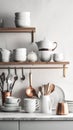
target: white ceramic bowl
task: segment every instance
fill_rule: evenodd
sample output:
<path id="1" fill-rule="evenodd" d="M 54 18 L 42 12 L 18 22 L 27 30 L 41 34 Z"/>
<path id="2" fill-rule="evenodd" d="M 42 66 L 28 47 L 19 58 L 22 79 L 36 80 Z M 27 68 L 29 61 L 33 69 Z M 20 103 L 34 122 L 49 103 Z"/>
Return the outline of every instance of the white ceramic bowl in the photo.
<path id="1" fill-rule="evenodd" d="M 30 12 L 16 12 L 15 15 L 15 17 L 19 18 L 24 17 L 30 17 Z"/>
<path id="2" fill-rule="evenodd" d="M 15 20 L 15 23 L 16 27 L 29 27 L 30 25 L 30 21 L 28 20 L 29 21 L 23 20 Z"/>
<path id="3" fill-rule="evenodd" d="M 64 56 L 63 53 L 57 53 L 53 54 L 53 59 L 55 62 L 59 62 L 64 60 Z"/>
<path id="4" fill-rule="evenodd" d="M 41 61 L 46 61 L 44 62 L 48 61 L 46 62 L 51 61 L 51 55 L 49 51 L 47 50 L 41 50 L 37 53 L 39 53 L 39 57 Z"/>
<path id="5" fill-rule="evenodd" d="M 16 52 L 21 53 L 21 52 L 26 54 L 27 49 L 25 48 L 18 48 L 13 50 Z"/>
<path id="6" fill-rule="evenodd" d="M 26 61 L 26 56 L 20 55 L 21 56 L 16 56 L 14 57 L 14 61 L 23 61 L 21 62 Z"/>
<path id="7" fill-rule="evenodd" d="M 34 99 L 31 98 L 25 98 L 24 101 L 24 108 L 25 112 L 32 113 L 36 111 L 36 110 L 39 106 L 39 102 L 38 101 L 40 100 L 36 99 L 32 98 Z"/>

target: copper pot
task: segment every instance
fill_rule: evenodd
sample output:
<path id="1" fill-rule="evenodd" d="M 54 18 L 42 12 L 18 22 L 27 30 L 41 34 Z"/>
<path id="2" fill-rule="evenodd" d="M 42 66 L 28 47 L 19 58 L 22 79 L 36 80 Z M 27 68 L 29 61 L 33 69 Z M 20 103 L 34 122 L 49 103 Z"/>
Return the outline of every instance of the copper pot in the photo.
<path id="1" fill-rule="evenodd" d="M 37 97 L 36 91 L 32 86 L 32 73 L 30 71 L 29 76 L 29 86 L 30 87 L 26 88 L 25 93 L 27 97 L 31 98 L 36 96 Z"/>
<path id="2" fill-rule="evenodd" d="M 67 102 L 59 102 L 57 105 L 56 114 L 59 115 L 67 115 L 68 113 L 68 106 Z"/>

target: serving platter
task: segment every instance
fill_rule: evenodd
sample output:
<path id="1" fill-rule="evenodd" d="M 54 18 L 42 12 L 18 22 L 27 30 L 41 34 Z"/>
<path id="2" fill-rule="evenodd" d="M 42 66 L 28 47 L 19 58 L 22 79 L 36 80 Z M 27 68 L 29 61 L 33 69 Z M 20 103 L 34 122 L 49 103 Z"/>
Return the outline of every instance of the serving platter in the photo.
<path id="1" fill-rule="evenodd" d="M 53 110 L 56 109 L 58 102 L 61 102 L 65 100 L 65 95 L 63 89 L 57 85 L 55 85 L 55 89 L 53 93 L 50 94 L 50 97 L 52 101 L 52 108 Z"/>

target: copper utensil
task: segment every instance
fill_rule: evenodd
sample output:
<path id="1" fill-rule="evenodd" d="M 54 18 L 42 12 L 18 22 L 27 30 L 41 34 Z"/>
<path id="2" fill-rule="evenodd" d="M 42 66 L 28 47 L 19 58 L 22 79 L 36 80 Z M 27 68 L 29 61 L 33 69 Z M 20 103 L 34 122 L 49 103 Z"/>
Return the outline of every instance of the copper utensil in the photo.
<path id="1" fill-rule="evenodd" d="M 13 94 L 9 91 L 3 91 L 2 93 L 1 91 L 2 97 L 2 106 L 4 104 L 5 100 L 5 99 L 7 96 L 11 96 Z"/>
<path id="2" fill-rule="evenodd" d="M 30 71 L 29 76 L 29 86 L 30 87 L 26 88 L 25 93 L 27 97 L 31 98 L 36 96 L 37 97 L 38 97 L 36 93 L 36 91 L 32 86 L 32 73 Z"/>

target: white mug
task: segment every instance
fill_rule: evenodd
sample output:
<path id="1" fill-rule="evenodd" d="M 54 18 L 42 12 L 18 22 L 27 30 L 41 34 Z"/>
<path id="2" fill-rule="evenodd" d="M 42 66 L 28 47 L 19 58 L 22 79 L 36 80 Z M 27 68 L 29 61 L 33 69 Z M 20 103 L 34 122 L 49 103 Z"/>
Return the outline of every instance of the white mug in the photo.
<path id="1" fill-rule="evenodd" d="M 38 103 L 39 100 L 38 99 L 26 98 L 24 100 L 24 108 L 25 112 L 32 113 L 36 111 L 39 106 L 39 101 Z"/>
<path id="2" fill-rule="evenodd" d="M 13 96 L 8 96 L 7 98 L 6 96 L 5 103 L 14 104 L 16 104 L 20 102 L 22 100 L 20 98 L 12 97 Z"/>

